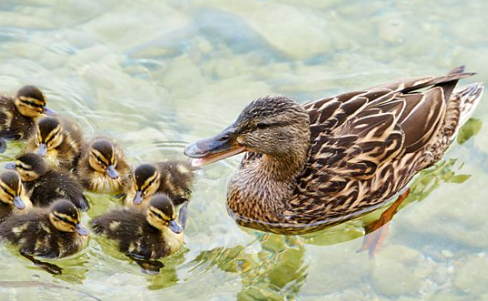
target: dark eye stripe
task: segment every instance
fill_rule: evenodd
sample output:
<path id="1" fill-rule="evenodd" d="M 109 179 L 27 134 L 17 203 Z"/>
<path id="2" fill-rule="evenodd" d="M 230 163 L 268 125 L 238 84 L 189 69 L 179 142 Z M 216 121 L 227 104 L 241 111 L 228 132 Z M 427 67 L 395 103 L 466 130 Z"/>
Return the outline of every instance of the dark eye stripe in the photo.
<path id="1" fill-rule="evenodd" d="M 23 103 L 28 105 L 31 106 L 39 108 L 43 108 L 45 106 L 37 104 L 31 101 L 23 100 L 21 100 Z"/>
<path id="2" fill-rule="evenodd" d="M 16 168 L 26 171 L 31 171 L 34 169 L 30 167 L 25 167 L 19 164 L 20 165 L 16 165 Z"/>
<path id="3" fill-rule="evenodd" d="M 2 190 L 4 192 L 8 195 L 12 197 L 12 198 L 16 196 L 15 195 L 2 186 L 0 186 L 0 187 Z"/>
<path id="4" fill-rule="evenodd" d="M 73 222 L 63 217 L 56 215 L 55 216 L 55 217 L 62 221 L 71 225 L 76 226 L 76 223 Z"/>

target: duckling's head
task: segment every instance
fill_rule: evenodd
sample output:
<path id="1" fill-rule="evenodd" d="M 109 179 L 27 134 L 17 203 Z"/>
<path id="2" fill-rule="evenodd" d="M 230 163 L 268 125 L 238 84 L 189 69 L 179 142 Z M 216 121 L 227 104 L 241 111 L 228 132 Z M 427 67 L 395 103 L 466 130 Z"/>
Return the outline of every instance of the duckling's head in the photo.
<path id="1" fill-rule="evenodd" d="M 40 89 L 32 85 L 28 85 L 21 88 L 18 92 L 14 102 L 17 109 L 22 115 L 27 117 L 34 118 L 41 116 L 42 114 L 51 115 L 55 115 L 55 112 L 46 106 L 46 99 Z"/>
<path id="2" fill-rule="evenodd" d="M 133 184 L 133 189 L 135 192 L 135 196 L 133 200 L 133 204 L 137 205 L 141 204 L 144 199 L 150 197 L 156 193 L 159 187 L 160 183 L 160 174 L 155 166 L 151 164 L 140 164 L 134 171 Z"/>
<path id="3" fill-rule="evenodd" d="M 151 199 L 148 207 L 146 212 L 147 218 L 148 223 L 159 230 L 164 231 L 168 228 L 172 231 L 177 234 L 181 233 L 183 230 L 176 221 L 176 211 L 172 202 L 168 197 L 163 194 L 155 194 Z"/>
<path id="4" fill-rule="evenodd" d="M 51 206 L 49 210 L 49 219 L 53 226 L 57 229 L 63 232 L 76 232 L 81 235 L 85 236 L 89 234 L 88 230 L 81 225 L 80 216 L 79 212 L 73 203 L 69 201 L 64 199 L 60 199 L 55 202 Z"/>
<path id="5" fill-rule="evenodd" d="M 63 128 L 61 122 L 57 118 L 51 117 L 44 117 L 37 122 L 37 131 L 36 135 L 37 139 L 35 141 L 37 148 L 36 153 L 42 156 L 46 155 L 47 151 L 55 148 L 59 146 L 64 141 Z"/>
<path id="6" fill-rule="evenodd" d="M 92 168 L 96 171 L 102 173 L 106 173 L 110 178 L 115 179 L 119 179 L 119 174 L 116 169 L 117 165 L 117 158 L 114 146 L 109 140 L 103 139 L 102 140 L 98 140 L 91 145 L 89 155 L 89 163 Z"/>
<path id="7" fill-rule="evenodd" d="M 26 182 L 33 181 L 40 177 L 48 172 L 48 167 L 46 163 L 40 155 L 32 153 L 25 153 L 27 154 L 20 155 L 14 162 L 10 162 L 5 165 L 5 168 L 10 169 L 15 169 L 19 174 L 22 180 L 22 181 Z"/>
<path id="8" fill-rule="evenodd" d="M 20 210 L 25 210 L 26 206 L 24 202 L 21 198 L 23 188 L 22 184 L 21 179 L 18 173 L 13 171 L 7 171 L 0 174 L 0 201 L 4 203 L 15 207 Z"/>
<path id="9" fill-rule="evenodd" d="M 259 98 L 249 104 L 242 112 L 234 123 L 215 137 L 198 141 L 185 147 L 184 151 L 187 156 L 198 159 L 191 162 L 195 166 L 200 166 L 212 163 L 238 154 L 247 151 L 255 152 L 274 157 L 286 157 L 297 152 L 302 157 L 307 153 L 310 142 L 310 122 L 309 115 L 301 105 L 290 99 L 282 96 Z"/>

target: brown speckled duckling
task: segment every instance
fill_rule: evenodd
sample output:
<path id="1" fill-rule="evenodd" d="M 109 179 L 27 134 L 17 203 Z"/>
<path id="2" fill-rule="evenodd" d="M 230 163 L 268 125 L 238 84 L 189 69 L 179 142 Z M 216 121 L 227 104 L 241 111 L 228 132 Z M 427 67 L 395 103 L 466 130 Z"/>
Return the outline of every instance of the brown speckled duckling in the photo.
<path id="1" fill-rule="evenodd" d="M 189 200 L 191 196 L 191 187 L 194 177 L 194 169 L 188 162 L 173 160 L 171 161 L 158 162 L 154 164 L 141 164 L 133 171 L 132 184 L 126 190 L 126 196 L 124 202 L 126 206 L 134 206 L 143 208 L 147 207 L 149 199 L 156 193 L 165 193 L 173 202 L 177 206 Z"/>
<path id="2" fill-rule="evenodd" d="M 36 132 L 30 138 L 26 146 L 26 152 L 34 152 L 42 156 L 51 168 L 59 168 L 69 170 L 73 169 L 77 164 L 80 157 L 83 140 L 83 133 L 79 125 L 69 120 L 63 118 L 45 117 L 37 121 Z"/>
<path id="3" fill-rule="evenodd" d="M 15 98 L 4 96 L 0 96 L 0 152 L 4 152 L 7 146 L 4 139 L 13 139 L 18 140 L 27 139 L 33 131 L 35 127 L 35 120 L 44 114 L 49 115 L 55 115 L 54 111 L 46 107 L 46 99 L 42 92 L 37 87 L 28 85 L 21 88 L 18 92 Z"/>
<path id="4" fill-rule="evenodd" d="M 36 264 L 55 274 L 61 274 L 61 269 L 53 265 L 47 263 L 43 263 L 33 258 L 35 256 L 54 259 L 72 255 L 80 251 L 88 244 L 89 231 L 81 225 L 79 213 L 75 206 L 68 200 L 61 199 L 52 204 L 49 208 L 32 208 L 30 211 L 20 215 L 13 215 L 0 225 L 0 239 L 8 242 L 18 247 L 21 254 Z"/>
<path id="5" fill-rule="evenodd" d="M 85 188 L 90 191 L 99 193 L 120 194 L 128 181 L 130 173 L 130 167 L 125 158 L 122 148 L 113 141 L 102 137 L 96 137 L 89 142 L 84 148 L 82 154 L 77 171 L 80 180 Z"/>
<path id="6" fill-rule="evenodd" d="M 15 214 L 24 213 L 29 210 L 33 206 L 29 199 L 26 195 L 22 183 L 21 179 L 19 174 L 13 171 L 4 171 L 0 176 L 0 224 L 7 219 L 10 215 Z"/>
<path id="7" fill-rule="evenodd" d="M 83 188 L 76 178 L 69 173 L 50 169 L 45 161 L 39 155 L 32 153 L 27 153 L 18 157 L 15 162 L 6 163 L 5 167 L 9 169 L 14 169 L 19 173 L 31 202 L 36 206 L 44 207 L 49 205 L 54 201 L 60 198 L 65 198 L 71 201 L 75 206 L 84 211 L 89 210 L 89 204 L 83 193 Z"/>
<path id="8" fill-rule="evenodd" d="M 184 240 L 183 230 L 186 222 L 186 202 L 182 207 L 179 214 L 178 223 L 174 205 L 168 197 L 162 194 L 157 194 L 152 197 L 146 210 L 142 211 L 134 208 L 115 209 L 94 219 L 91 224 L 95 232 L 117 242 L 119 250 L 136 261 L 142 267 L 147 270 L 154 271 L 159 271 L 160 265 L 154 270 L 147 269 L 147 265 L 143 264 L 172 254 L 179 250 L 183 244 Z"/>

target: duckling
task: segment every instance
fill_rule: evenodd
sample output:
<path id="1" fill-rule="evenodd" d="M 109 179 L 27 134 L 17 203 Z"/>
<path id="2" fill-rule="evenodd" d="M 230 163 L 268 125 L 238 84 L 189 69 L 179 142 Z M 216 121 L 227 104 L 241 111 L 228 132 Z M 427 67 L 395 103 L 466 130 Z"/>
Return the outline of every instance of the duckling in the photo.
<path id="1" fill-rule="evenodd" d="M 29 199 L 26 195 L 22 185 L 22 182 L 19 174 L 13 171 L 7 171 L 0 174 L 0 224 L 7 219 L 10 215 L 14 214 L 23 213 L 29 210 L 33 206 Z"/>
<path id="2" fill-rule="evenodd" d="M 51 167 L 70 170 L 76 166 L 80 157 L 81 149 L 83 138 L 83 133 L 79 125 L 69 120 L 60 118 L 48 117 L 44 117 L 37 122 L 36 131 L 30 138 L 26 146 L 26 152 L 34 152 L 42 156 Z"/>
<path id="3" fill-rule="evenodd" d="M 37 87 L 28 85 L 21 88 L 17 93 L 16 97 L 0 96 L 0 153 L 3 153 L 7 147 L 5 139 L 9 139 L 20 140 L 27 139 L 35 127 L 35 119 L 44 114 L 49 115 L 53 115 L 56 113 L 46 106 L 46 99 L 42 92 Z"/>
<path id="4" fill-rule="evenodd" d="M 36 264 L 55 274 L 61 274 L 61 269 L 57 266 L 35 260 L 33 256 L 48 258 L 52 259 L 65 257 L 76 253 L 82 250 L 87 245 L 89 236 L 88 230 L 81 225 L 79 212 L 69 200 L 61 199 L 55 202 L 48 208 L 34 208 L 24 214 L 18 215 L 13 215 L 0 225 L 0 239 L 15 245 L 19 248 L 21 254 Z"/>
<path id="5" fill-rule="evenodd" d="M 47 164 L 40 155 L 32 153 L 27 153 L 18 157 L 15 162 L 6 163 L 5 168 L 10 169 L 14 169 L 19 173 L 31 202 L 35 205 L 43 207 L 47 206 L 57 199 L 62 198 L 68 199 L 78 208 L 84 211 L 89 210 L 89 204 L 83 193 L 83 188 L 76 178 L 67 172 L 50 169 Z"/>
<path id="6" fill-rule="evenodd" d="M 165 193 L 173 202 L 177 206 L 188 200 L 191 196 L 191 185 L 193 181 L 195 169 L 188 162 L 173 160 L 171 161 L 158 162 L 154 164 L 141 164 L 134 170 L 132 178 L 132 184 L 126 190 L 126 196 L 124 202 L 126 206 L 146 207 L 150 197 L 157 193 Z"/>
<path id="7" fill-rule="evenodd" d="M 95 137 L 91 142 L 87 144 L 83 150 L 77 171 L 80 181 L 87 190 L 99 193 L 120 194 L 128 181 L 130 173 L 130 167 L 125 158 L 122 148 L 114 141 L 101 137 Z"/>
<path id="8" fill-rule="evenodd" d="M 183 230 L 186 222 L 186 202 L 180 211 L 179 218 L 180 226 L 176 220 L 176 213 L 174 205 L 170 199 L 164 194 L 156 194 L 150 200 L 147 209 L 143 211 L 133 208 L 114 209 L 105 214 L 93 219 L 91 225 L 95 233 L 100 235 L 104 235 L 108 238 L 117 242 L 119 250 L 134 260 L 144 269 L 148 272 L 157 272 L 163 266 L 160 262 L 157 266 L 157 263 L 153 261 L 177 252 L 183 244 L 184 240 Z"/>

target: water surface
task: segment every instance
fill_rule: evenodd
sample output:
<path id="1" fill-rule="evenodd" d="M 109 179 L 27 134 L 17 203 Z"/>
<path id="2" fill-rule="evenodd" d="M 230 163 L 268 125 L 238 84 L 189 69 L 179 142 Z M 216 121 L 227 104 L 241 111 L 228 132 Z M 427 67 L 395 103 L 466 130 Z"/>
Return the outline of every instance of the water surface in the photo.
<path id="1" fill-rule="evenodd" d="M 184 144 L 218 132 L 232 122 L 247 103 L 255 98 L 272 94 L 283 94 L 302 102 L 402 77 L 430 74 L 440 75 L 461 64 L 478 73 L 473 80 L 488 82 L 488 39 L 485 33 L 488 2 L 451 0 L 442 2 L 413 0 L 397 1 L 312 1 L 256 1 L 143 1 L 95 0 L 75 1 L 5 0 L 0 3 L 0 91 L 12 93 L 23 84 L 36 84 L 45 91 L 51 107 L 82 124 L 88 137 L 96 134 L 111 135 L 120 140 L 133 164 L 165 158 L 182 158 Z M 184 247 L 180 252 L 163 260 L 165 267 L 160 275 L 146 275 L 104 240 L 95 237 L 80 255 L 59 261 L 65 275 L 53 276 L 33 266 L 8 247 L 0 246 L 0 295 L 2 300 L 96 300 L 143 300 L 484 300 L 488 298 L 488 218 L 487 162 L 488 130 L 481 126 L 488 117 L 488 103 L 482 102 L 470 124 L 437 166 L 422 173 L 412 184 L 412 195 L 390 225 L 390 234 L 373 260 L 360 251 L 365 225 L 379 217 L 380 212 L 311 235 L 286 237 L 239 228 L 225 211 L 226 185 L 241 158 L 234 158 L 218 163 L 199 172 L 194 189 Z M 89 194 L 94 209 L 83 216 L 83 223 L 117 205 L 111 198 Z M 10 161 L 21 149 L 23 144 L 15 143 L 1 159 Z"/>

